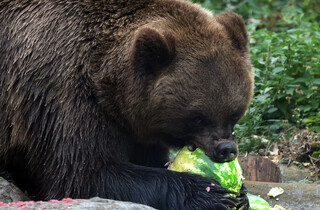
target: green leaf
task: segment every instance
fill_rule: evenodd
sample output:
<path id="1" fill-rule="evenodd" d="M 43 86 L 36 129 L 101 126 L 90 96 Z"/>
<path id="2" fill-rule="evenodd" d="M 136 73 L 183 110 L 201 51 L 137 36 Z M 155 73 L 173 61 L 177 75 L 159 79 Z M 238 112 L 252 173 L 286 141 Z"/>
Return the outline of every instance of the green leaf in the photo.
<path id="1" fill-rule="evenodd" d="M 256 100 L 260 102 L 266 102 L 269 96 L 269 94 L 262 94 L 264 95 L 259 95 L 255 97 Z"/>
<path id="2" fill-rule="evenodd" d="M 271 108 L 267 111 L 268 114 L 269 112 L 269 114 L 277 111 L 279 109 L 275 107 Z"/>
<path id="3" fill-rule="evenodd" d="M 312 126 L 308 129 L 312 132 L 320 133 L 320 126 Z"/>
<path id="4" fill-rule="evenodd" d="M 314 79 L 312 80 L 312 84 L 316 85 L 320 85 L 320 78 L 316 79 Z"/>
<path id="5" fill-rule="evenodd" d="M 306 97 L 305 98 L 304 96 L 299 98 L 295 101 L 298 103 L 304 100 Z"/>
<path id="6" fill-rule="evenodd" d="M 294 91 L 294 88 L 287 88 L 286 91 L 288 94 L 292 96 Z"/>
<path id="7" fill-rule="evenodd" d="M 282 67 L 277 67 L 273 69 L 272 72 L 274 74 L 276 74 L 283 71 L 285 69 Z"/>
<path id="8" fill-rule="evenodd" d="M 266 94 L 267 93 L 274 88 L 272 87 L 266 87 L 263 92 Z"/>

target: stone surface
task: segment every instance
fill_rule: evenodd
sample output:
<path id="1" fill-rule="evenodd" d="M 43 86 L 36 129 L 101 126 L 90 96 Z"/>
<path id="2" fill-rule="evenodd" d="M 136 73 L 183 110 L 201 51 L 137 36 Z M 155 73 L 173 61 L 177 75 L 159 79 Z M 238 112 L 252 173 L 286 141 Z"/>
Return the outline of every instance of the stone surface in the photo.
<path id="1" fill-rule="evenodd" d="M 285 208 L 291 208 L 295 210 L 310 210 L 308 209 L 316 210 L 320 210 L 320 184 L 291 183 L 279 183 L 263 182 L 245 181 L 245 185 L 249 193 L 256 195 L 260 195 L 264 199 L 273 207 L 276 205 L 279 205 Z M 268 198 L 267 195 L 272 187 L 280 187 L 284 189 L 284 193 L 280 195 L 275 198 Z"/>
<path id="2" fill-rule="evenodd" d="M 93 210 L 112 210 L 116 209 L 125 210 L 150 210 L 155 209 L 148 206 L 143 205 L 129 202 L 117 201 L 95 197 L 87 200 L 81 199 L 77 199 L 65 198 L 60 201 L 56 200 L 51 200 L 48 202 L 36 202 L 30 201 L 24 202 L 2 203 L 0 201 L 0 209 L 6 209 L 10 210 L 12 209 L 45 210 L 43 209 L 58 210 L 70 209 L 79 210 L 84 210 L 88 209 Z"/>
<path id="3" fill-rule="evenodd" d="M 60 201 L 54 200 L 47 202 L 43 202 L 25 201 L 29 199 L 17 187 L 0 177 L 0 209 L 25 209 L 23 208 L 34 210 L 51 209 L 55 210 L 60 209 L 83 209 L 102 210 L 121 209 L 151 210 L 151 207 L 134 203 L 110 200 L 96 197 L 87 200 L 81 199 L 73 199 L 67 198 Z M 286 208 L 291 208 L 295 210 L 306 210 L 310 209 L 315 210 L 320 210 L 320 184 L 290 183 L 279 183 L 265 182 L 247 181 L 246 179 L 245 184 L 250 194 L 259 195 L 269 203 L 273 208 L 276 204 Z M 268 198 L 267 195 L 272 187 L 280 187 L 284 189 L 284 193 L 274 198 Z"/>
<path id="4" fill-rule="evenodd" d="M 8 181 L 1 177 L 0 178 L 0 202 L 8 203 L 16 201 L 26 201 L 30 199 L 18 188 L 13 184 L 8 182 Z"/>
<path id="5" fill-rule="evenodd" d="M 24 209 L 24 208 L 33 210 L 46 209 L 75 209 L 106 210 L 121 209 L 126 210 L 126 209 L 143 210 L 150 210 L 154 208 L 139 204 L 129 202 L 117 201 L 108 199 L 104 199 L 96 197 L 87 200 L 81 199 L 74 199 L 67 198 L 60 201 L 56 200 L 51 200 L 48 202 L 39 201 L 39 202 L 30 201 L 30 199 L 19 189 L 15 185 L 0 177 L 0 209 Z"/>
<path id="6" fill-rule="evenodd" d="M 303 180 L 309 176 L 310 176 L 310 170 L 307 168 L 302 169 L 297 166 L 292 164 L 288 167 L 287 165 L 283 164 L 279 164 L 278 167 L 280 168 L 282 176 L 282 182 L 297 181 Z"/>

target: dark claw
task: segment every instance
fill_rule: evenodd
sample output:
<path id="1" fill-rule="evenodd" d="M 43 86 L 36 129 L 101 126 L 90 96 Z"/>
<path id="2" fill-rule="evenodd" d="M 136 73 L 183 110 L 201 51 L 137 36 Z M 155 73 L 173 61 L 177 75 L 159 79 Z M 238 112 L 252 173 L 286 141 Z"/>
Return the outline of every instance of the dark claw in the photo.
<path id="1" fill-rule="evenodd" d="M 237 202 L 236 203 L 240 201 L 235 197 L 229 195 L 225 195 L 225 196 L 222 197 L 225 198 L 226 198 L 233 201 L 233 202 Z"/>
<path id="2" fill-rule="evenodd" d="M 240 196 L 237 197 L 240 202 L 237 204 L 236 209 L 239 210 L 246 210 L 250 209 L 249 204 L 249 202 L 247 196 L 247 190 L 245 186 L 243 184 L 242 187 L 240 190 Z"/>
<path id="3" fill-rule="evenodd" d="M 224 196 L 221 200 L 221 202 L 231 208 L 236 207 L 239 202 L 240 201 L 236 198 L 232 196 Z"/>
<path id="4" fill-rule="evenodd" d="M 246 194 L 248 191 L 244 185 L 243 184 L 240 190 L 240 194 Z"/>
<path id="5" fill-rule="evenodd" d="M 237 209 L 240 210 L 248 210 L 249 208 L 249 203 L 248 199 L 246 195 L 242 195 L 241 197 L 238 197 L 239 201 L 240 201 L 237 205 Z"/>
<path id="6" fill-rule="evenodd" d="M 249 208 L 245 206 L 240 206 L 242 207 L 237 207 L 237 210 L 247 210 Z"/>

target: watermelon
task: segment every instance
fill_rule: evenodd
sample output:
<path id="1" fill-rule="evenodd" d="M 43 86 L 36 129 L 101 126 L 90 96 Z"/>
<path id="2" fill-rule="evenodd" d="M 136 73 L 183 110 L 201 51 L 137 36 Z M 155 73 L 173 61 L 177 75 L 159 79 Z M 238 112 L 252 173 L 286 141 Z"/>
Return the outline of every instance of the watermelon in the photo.
<path id="1" fill-rule="evenodd" d="M 212 161 L 205 153 L 201 148 L 197 148 L 197 149 L 193 151 L 189 151 L 187 147 L 183 147 L 180 151 L 173 162 L 169 165 L 168 169 L 179 172 L 186 172 L 203 176 L 218 181 L 220 185 L 235 192 L 239 192 L 242 186 L 244 178 L 242 174 L 242 169 L 238 159 L 235 159 L 234 161 L 223 163 L 217 163 Z M 265 210 L 270 209 L 270 205 L 263 199 L 258 196 L 247 193 L 248 198 L 251 210 Z"/>
<path id="2" fill-rule="evenodd" d="M 253 195 L 249 193 L 247 193 L 248 201 L 249 199 L 250 209 L 253 210 L 269 210 L 270 208 L 270 206 L 267 201 L 266 201 L 262 198 L 256 195 Z"/>
<path id="3" fill-rule="evenodd" d="M 237 158 L 233 161 L 224 163 L 217 163 L 212 161 L 205 153 L 201 148 L 198 148 L 192 152 L 187 149 L 189 148 L 185 147 L 180 150 L 180 151 L 173 162 L 169 165 L 168 169 L 171 170 L 181 172 L 186 172 L 203 176 L 208 178 L 213 179 L 219 182 L 221 186 L 236 192 L 239 192 L 242 186 L 243 179 L 241 166 Z"/>

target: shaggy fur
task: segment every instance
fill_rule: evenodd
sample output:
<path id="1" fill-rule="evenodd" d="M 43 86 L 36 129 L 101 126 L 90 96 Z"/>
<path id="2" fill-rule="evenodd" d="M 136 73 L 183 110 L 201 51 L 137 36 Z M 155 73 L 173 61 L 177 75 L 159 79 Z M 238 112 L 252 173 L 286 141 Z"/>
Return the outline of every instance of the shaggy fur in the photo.
<path id="1" fill-rule="evenodd" d="M 226 191 L 214 181 L 198 176 L 161 169 L 167 160 L 169 146 L 195 145 L 204 148 L 209 156 L 213 154 L 219 142 L 234 141 L 232 134 L 234 124 L 244 114 L 252 95 L 253 80 L 248 56 L 247 37 L 242 19 L 234 13 L 228 12 L 215 16 L 193 4 L 177 0 L 53 0 L 49 1 L 35 0 L 1 0 L 0 8 L 0 170 L 9 172 L 17 184 L 36 199 L 57 199 L 65 197 L 86 198 L 94 196 L 142 203 L 161 209 L 225 209 L 233 206 L 236 202 L 233 198 L 225 197 Z M 208 193 L 206 189 L 212 182 L 217 184 Z"/>

